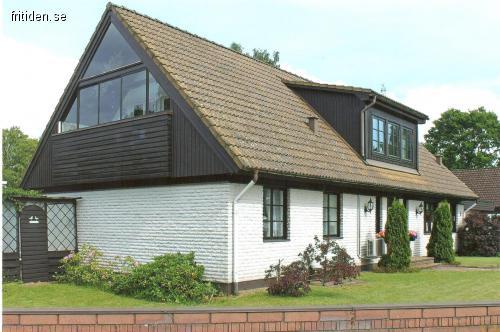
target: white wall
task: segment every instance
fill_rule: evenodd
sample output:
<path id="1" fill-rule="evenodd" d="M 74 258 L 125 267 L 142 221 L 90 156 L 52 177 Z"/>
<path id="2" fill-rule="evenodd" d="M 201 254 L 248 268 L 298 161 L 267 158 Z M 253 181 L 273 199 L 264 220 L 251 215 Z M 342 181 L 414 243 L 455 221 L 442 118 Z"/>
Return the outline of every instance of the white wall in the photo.
<path id="1" fill-rule="evenodd" d="M 263 186 L 256 185 L 244 195 L 238 203 L 235 210 L 236 226 L 236 260 L 237 282 L 260 279 L 264 278 L 264 271 L 272 264 L 276 264 L 279 259 L 284 259 L 284 264 L 298 259 L 297 255 L 305 249 L 308 244 L 313 242 L 314 235 L 322 236 L 322 211 L 323 193 L 319 191 L 314 191 L 294 189 L 289 189 L 289 222 L 288 226 L 289 240 L 263 241 Z M 233 198 L 237 195 L 245 186 L 233 183 Z"/>
<path id="2" fill-rule="evenodd" d="M 103 251 L 106 258 L 129 255 L 142 262 L 146 262 L 153 257 L 169 252 L 186 252 L 195 251 L 197 261 L 205 266 L 207 279 L 228 282 L 230 263 L 228 259 L 228 226 L 231 216 L 230 202 L 231 188 L 229 183 L 215 183 L 165 186 L 61 193 L 53 196 L 64 196 L 81 197 L 77 204 L 78 241 L 80 246 L 84 243 L 94 245 Z"/>
<path id="3" fill-rule="evenodd" d="M 428 241 L 428 237 L 424 235 L 424 213 L 416 214 L 416 210 L 419 205 L 424 204 L 423 201 L 411 200 L 407 200 L 408 216 L 408 229 L 413 230 L 417 232 L 417 238 L 412 245 L 413 247 L 412 256 L 426 256 L 427 252 L 426 247 Z"/>

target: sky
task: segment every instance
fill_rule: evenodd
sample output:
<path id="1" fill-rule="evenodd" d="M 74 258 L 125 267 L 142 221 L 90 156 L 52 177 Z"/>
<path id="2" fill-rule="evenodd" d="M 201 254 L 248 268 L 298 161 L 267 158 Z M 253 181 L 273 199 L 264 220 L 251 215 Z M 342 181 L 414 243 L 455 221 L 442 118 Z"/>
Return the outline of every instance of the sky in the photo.
<path id="1" fill-rule="evenodd" d="M 500 114 L 500 1 L 443 1 L 394 1 L 274 0 L 260 1 L 216 0 L 212 1 L 190 0 L 147 1 L 117 0 L 116 4 L 125 6 L 224 45 L 238 42 L 247 50 L 262 48 L 280 51 L 280 67 L 318 82 L 350 85 L 368 88 L 379 91 L 384 84 L 388 96 L 428 115 L 431 121 L 420 127 L 420 135 L 424 134 L 441 113 L 452 107 L 467 110 L 483 106 Z M 37 1 L 4 0 L 1 5 L 0 56 L 0 86 L 2 104 L 1 127 L 18 126 L 31 137 L 40 137 L 67 83 L 105 8 L 107 2 L 98 0 L 74 1 L 65 0 Z M 23 11 L 52 14 L 66 14 L 66 22 L 12 22 L 11 11 Z"/>

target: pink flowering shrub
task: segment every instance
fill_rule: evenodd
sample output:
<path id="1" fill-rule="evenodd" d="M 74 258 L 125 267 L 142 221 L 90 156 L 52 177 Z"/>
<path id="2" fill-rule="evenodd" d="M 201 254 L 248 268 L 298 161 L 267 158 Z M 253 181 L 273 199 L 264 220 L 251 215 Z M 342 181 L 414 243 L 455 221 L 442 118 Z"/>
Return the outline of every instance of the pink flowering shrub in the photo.
<path id="1" fill-rule="evenodd" d="M 416 231 L 412 230 L 410 230 L 408 234 L 409 236 L 409 240 L 411 241 L 415 241 L 418 237 L 418 233 Z"/>

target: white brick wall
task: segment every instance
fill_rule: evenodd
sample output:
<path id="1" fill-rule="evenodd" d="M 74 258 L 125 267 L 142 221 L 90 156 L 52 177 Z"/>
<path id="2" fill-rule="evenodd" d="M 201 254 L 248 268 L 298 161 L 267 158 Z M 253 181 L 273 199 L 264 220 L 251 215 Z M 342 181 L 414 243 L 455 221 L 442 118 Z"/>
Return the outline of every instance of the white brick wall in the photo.
<path id="1" fill-rule="evenodd" d="M 80 197 L 77 210 L 79 244 L 89 243 L 104 251 L 106 258 L 129 255 L 142 262 L 167 252 L 184 252 L 195 251 L 197 261 L 205 266 L 207 279 L 222 282 L 232 282 L 232 201 L 246 185 L 220 182 L 216 183 L 195 184 L 61 193 L 53 195 Z M 281 259 L 286 263 L 295 260 L 316 235 L 322 238 L 323 191 L 288 189 L 289 240 L 279 241 L 264 241 L 262 217 L 263 207 L 263 186 L 255 185 L 238 202 L 235 209 L 236 235 L 236 260 L 237 282 L 264 278 L 264 270 Z M 377 199 L 373 196 L 358 195 L 354 194 L 341 194 L 342 239 L 337 240 L 358 263 L 357 234 L 358 205 L 360 220 L 360 255 L 365 256 L 367 252 L 367 240 L 375 238 L 376 209 L 369 213 L 364 213 L 364 206 L 370 199 L 375 203 Z M 409 228 L 418 232 L 420 238 L 416 241 L 414 255 L 425 255 L 429 235 L 423 235 L 423 214 L 416 215 L 415 210 L 421 201 L 408 200 Z M 381 197 L 383 228 L 387 217 L 387 197 Z M 456 210 L 460 221 L 463 216 L 463 205 Z"/>
<path id="2" fill-rule="evenodd" d="M 314 191 L 294 189 L 289 189 L 289 241 L 263 241 L 263 187 L 257 184 L 243 196 L 236 206 L 236 221 L 237 225 L 236 248 L 236 259 L 237 281 L 243 281 L 260 279 L 264 278 L 264 271 L 272 264 L 276 264 L 279 259 L 284 259 L 284 263 L 288 263 L 297 259 L 300 252 L 304 250 L 307 245 L 312 242 L 315 235 L 322 236 L 322 211 L 323 193 L 319 191 Z M 245 186 L 233 183 L 233 198 L 237 195 Z"/>
<path id="3" fill-rule="evenodd" d="M 228 282 L 228 271 L 230 262 L 228 262 L 228 225 L 231 217 L 230 198 L 231 190 L 230 183 L 195 184 L 138 188 L 61 193 L 53 196 L 64 196 L 81 197 L 77 204 L 78 240 L 80 245 L 86 243 L 93 245 L 102 250 L 107 258 L 130 255 L 143 263 L 154 257 L 168 252 L 184 252 L 195 251 L 197 261 L 205 266 L 207 279 Z"/>

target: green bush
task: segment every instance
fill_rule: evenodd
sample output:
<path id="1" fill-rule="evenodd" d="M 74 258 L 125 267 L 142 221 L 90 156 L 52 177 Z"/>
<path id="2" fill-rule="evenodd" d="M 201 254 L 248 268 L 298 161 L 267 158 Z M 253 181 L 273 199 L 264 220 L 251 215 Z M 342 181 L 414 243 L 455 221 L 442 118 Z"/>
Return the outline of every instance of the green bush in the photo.
<path id="1" fill-rule="evenodd" d="M 217 292 L 211 283 L 203 281 L 204 267 L 196 263 L 194 259 L 194 253 L 186 254 L 175 253 L 177 254 L 167 254 L 160 256 L 154 258 L 152 262 L 135 267 L 130 273 L 121 275 L 115 279 L 111 289 L 118 294 L 122 294 L 159 302 L 173 302 L 178 303 L 203 302 L 211 299 Z"/>
<path id="2" fill-rule="evenodd" d="M 409 268 L 411 260 L 411 252 L 408 234 L 408 212 L 404 205 L 398 200 L 394 200 L 391 206 L 388 210 L 388 217 L 385 229 L 384 238 L 387 245 L 387 254 L 383 256 L 379 262 L 379 267 L 380 267 L 387 271 L 404 271 Z"/>
<path id="3" fill-rule="evenodd" d="M 104 289 L 109 288 L 115 273 L 110 267 L 104 267 L 101 262 L 102 252 L 94 247 L 84 244 L 77 253 L 72 252 L 61 260 L 60 271 L 55 275 L 55 279 L 60 282 L 66 283 L 70 283 L 78 285 L 92 286 Z"/>
<path id="4" fill-rule="evenodd" d="M 435 262 L 445 262 L 452 263 L 455 259 L 452 235 L 452 218 L 449 203 L 445 201 L 440 202 L 433 214 L 433 224 L 431 234 L 427 248 L 428 256 L 434 257 Z"/>

